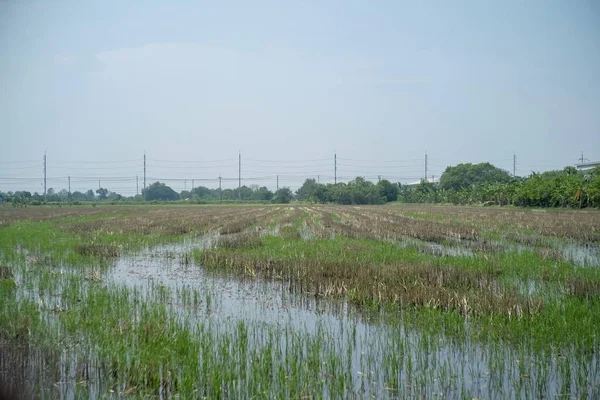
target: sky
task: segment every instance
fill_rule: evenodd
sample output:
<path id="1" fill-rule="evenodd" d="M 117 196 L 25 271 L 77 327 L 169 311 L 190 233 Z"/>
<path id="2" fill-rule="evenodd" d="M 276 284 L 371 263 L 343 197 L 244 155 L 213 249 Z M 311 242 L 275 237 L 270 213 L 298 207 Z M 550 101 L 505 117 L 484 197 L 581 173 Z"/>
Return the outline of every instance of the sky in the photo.
<path id="1" fill-rule="evenodd" d="M 178 191 L 198 185 L 217 187 L 219 174 L 224 188 L 238 186 L 238 158 L 241 153 L 243 183 L 276 187 L 276 174 L 280 185 L 296 189 L 307 176 L 333 182 L 335 153 L 340 182 L 360 176 L 406 182 L 423 178 L 427 153 L 427 176 L 439 176 L 449 164 L 487 161 L 512 173 L 515 154 L 517 176 L 576 164 L 583 153 L 585 159 L 600 160 L 600 3 L 596 1 L 332 1 L 127 1 L 10 1 L 0 1 L 0 191 L 24 189 L 43 192 L 43 157 L 46 152 L 48 187 L 66 188 L 69 175 L 73 191 L 101 187 L 131 196 L 143 187 L 143 158 L 146 153 L 147 185 L 159 178 Z"/>

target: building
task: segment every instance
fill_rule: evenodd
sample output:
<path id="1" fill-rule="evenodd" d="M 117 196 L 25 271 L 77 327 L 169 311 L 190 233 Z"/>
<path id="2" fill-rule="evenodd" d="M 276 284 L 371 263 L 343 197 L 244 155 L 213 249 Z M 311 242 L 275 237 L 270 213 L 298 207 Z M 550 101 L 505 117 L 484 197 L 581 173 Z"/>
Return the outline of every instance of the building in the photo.
<path id="1" fill-rule="evenodd" d="M 578 164 L 576 164 L 577 169 L 582 172 L 588 171 L 596 167 L 600 166 L 600 161 L 597 161 L 593 162 L 586 162 Z"/>
<path id="2" fill-rule="evenodd" d="M 430 183 L 438 184 L 439 182 L 439 178 L 431 177 L 433 178 L 424 179 L 418 180 L 420 181 L 406 183 L 403 185 L 410 186 L 415 186 L 419 184 L 423 181 Z"/>

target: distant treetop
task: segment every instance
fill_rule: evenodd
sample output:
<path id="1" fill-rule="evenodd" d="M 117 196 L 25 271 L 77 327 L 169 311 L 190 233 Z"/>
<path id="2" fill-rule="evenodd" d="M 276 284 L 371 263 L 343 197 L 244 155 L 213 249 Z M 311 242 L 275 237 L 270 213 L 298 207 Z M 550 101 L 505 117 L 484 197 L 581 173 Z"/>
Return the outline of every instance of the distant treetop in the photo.
<path id="1" fill-rule="evenodd" d="M 511 181 L 511 177 L 508 172 L 494 166 L 488 162 L 476 164 L 466 163 L 447 167 L 439 180 L 440 188 L 448 190 L 450 189 L 457 190 L 472 187 L 470 186 L 486 183 L 505 183 Z"/>

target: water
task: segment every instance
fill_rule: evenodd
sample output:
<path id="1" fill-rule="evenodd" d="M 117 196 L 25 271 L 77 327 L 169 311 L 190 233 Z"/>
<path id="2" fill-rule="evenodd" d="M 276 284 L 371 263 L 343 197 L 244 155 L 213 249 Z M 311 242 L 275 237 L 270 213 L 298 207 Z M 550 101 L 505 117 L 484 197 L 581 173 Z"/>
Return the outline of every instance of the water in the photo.
<path id="1" fill-rule="evenodd" d="M 399 247 L 406 248 L 410 247 L 418 249 L 422 253 L 440 257 L 472 257 L 476 254 L 469 248 L 458 243 L 454 245 L 450 245 L 424 241 L 422 240 L 411 238 L 405 238 L 397 243 Z"/>
<path id="2" fill-rule="evenodd" d="M 508 252 L 515 251 L 520 253 L 526 251 L 538 253 L 543 258 L 550 257 L 571 262 L 578 267 L 588 267 L 595 268 L 600 267 L 600 246 L 591 244 L 573 243 L 567 243 L 549 238 L 545 243 L 547 247 L 541 247 L 533 245 L 516 244 L 507 240 L 499 241 L 490 240 L 481 245 L 479 242 L 464 242 L 449 239 L 449 243 L 442 244 L 433 242 L 429 242 L 411 238 L 406 238 L 398 242 L 399 247 L 414 247 L 423 253 L 438 257 L 472 257 L 476 255 L 476 251 L 493 252 Z"/>
<path id="3" fill-rule="evenodd" d="M 573 262 L 578 266 L 588 267 L 600 267 L 600 246 L 587 244 L 581 244 L 571 243 L 562 247 L 560 250 L 564 258 Z"/>
<path id="4" fill-rule="evenodd" d="M 439 334 L 426 333 L 405 327 L 397 320 L 391 324 L 383 320 L 381 316 L 365 316 L 343 301 L 321 301 L 291 292 L 285 283 L 229 278 L 208 273 L 201 268 L 185 262 L 184 252 L 194 249 L 210 247 L 212 241 L 204 239 L 200 241 L 162 246 L 119 259 L 107 278 L 114 282 L 136 288 L 142 292 L 151 292 L 153 287 L 161 285 L 171 288 L 174 294 L 186 289 L 211 294 L 211 306 L 180 313 L 186 317 L 204 321 L 214 320 L 233 330 L 239 320 L 249 324 L 293 331 L 303 335 L 326 335 L 329 345 L 340 354 L 348 354 L 355 394 L 363 391 L 385 397 L 398 395 L 397 389 L 419 382 L 425 383 L 426 393 L 415 392 L 411 394 L 439 395 L 450 398 L 468 395 L 484 398 L 505 398 L 508 392 L 519 398 L 525 394 L 540 395 L 539 387 L 545 388 L 544 393 L 549 396 L 560 391 L 562 381 L 559 358 L 552 354 L 541 357 L 532 351 L 496 343 L 483 344 L 467 340 L 458 340 Z M 384 361 L 388 352 L 400 349 L 404 353 L 395 357 L 393 361 L 402 365 L 396 376 L 390 377 Z M 590 376 L 591 381 L 598 383 L 598 359 L 593 357 Z M 587 388 L 580 388 L 595 393 L 591 382 Z M 464 255 L 460 249 L 448 255 Z M 573 364 L 573 375 L 577 374 L 577 366 Z"/>
<path id="5" fill-rule="evenodd" d="M 567 349 L 549 349 L 542 353 L 524 345 L 474 341 L 466 338 L 456 338 L 436 332 L 426 332 L 404 325 L 401 318 L 360 312 L 344 301 L 326 301 L 295 293 L 285 282 L 235 278 L 216 275 L 192 264 L 187 254 L 194 249 L 210 248 L 218 238 L 212 235 L 146 249 L 119 257 L 110 268 L 101 272 L 102 285 L 121 290 L 125 288 L 145 301 L 164 300 L 179 323 L 201 326 L 219 336 L 234 334 L 241 321 L 253 332 L 248 346 L 259 351 L 273 332 L 281 337 L 278 345 L 285 354 L 287 343 L 283 338 L 296 337 L 318 341 L 324 369 L 329 368 L 327 355 L 334 355 L 342 361 L 340 365 L 332 366 L 331 382 L 325 384 L 322 395 L 327 398 L 332 394 L 335 375 L 343 374 L 348 385 L 347 391 L 358 397 L 395 398 L 399 397 L 488 398 L 554 397 L 565 392 L 568 382 L 571 398 L 586 395 L 592 398 L 599 396 L 600 366 L 596 355 L 586 358 L 578 357 Z M 52 381 L 56 398 L 73 399 L 85 393 L 91 398 L 101 397 L 112 389 L 103 385 L 103 375 L 95 354 L 84 341 L 64 348 L 58 359 L 46 358 L 39 349 L 22 356 L 28 360 L 28 379 L 38 379 L 39 384 L 46 386 Z M 61 330 L 56 314 L 70 305 L 63 303 L 59 294 L 69 286 L 69 277 L 78 272 L 63 266 L 39 274 L 38 265 L 27 265 L 24 272 L 16 275 L 19 296 L 36 299 L 42 316 L 53 329 Z M 35 365 L 57 365 L 59 368 L 45 368 L 53 374 L 44 381 Z M 58 283 L 55 287 L 45 288 L 43 274 L 51 274 Z M 86 389 L 79 386 L 82 367 L 91 378 Z M 82 297 L 90 282 L 85 280 L 80 289 Z M 467 322 L 467 330 L 476 328 Z M 536 289 L 526 285 L 528 292 Z M 190 301 L 195 295 L 199 301 Z M 117 390 L 110 397 L 119 395 Z"/>

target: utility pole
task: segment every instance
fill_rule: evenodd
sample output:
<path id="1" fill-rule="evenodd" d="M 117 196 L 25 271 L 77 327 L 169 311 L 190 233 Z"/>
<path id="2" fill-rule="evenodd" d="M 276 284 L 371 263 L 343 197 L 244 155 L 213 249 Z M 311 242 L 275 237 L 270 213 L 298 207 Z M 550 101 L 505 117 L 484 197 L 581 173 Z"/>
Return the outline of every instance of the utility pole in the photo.
<path id="1" fill-rule="evenodd" d="M 48 201 L 47 200 L 47 167 L 46 163 L 47 161 L 46 152 L 45 152 L 43 161 L 44 161 L 43 169 L 44 175 L 44 202 Z"/>
<path id="2" fill-rule="evenodd" d="M 517 177 L 516 176 L 516 153 L 514 153 L 513 156 L 513 178 Z"/>
<path id="3" fill-rule="evenodd" d="M 238 193 L 240 201 L 241 199 L 241 153 L 239 153 L 238 164 Z"/>
<path id="4" fill-rule="evenodd" d="M 143 167 L 144 169 L 143 174 L 144 172 L 143 181 L 143 188 L 146 189 L 146 153 L 144 152 L 143 163 Z"/>
<path id="5" fill-rule="evenodd" d="M 334 184 L 337 184 L 337 156 L 334 152 Z"/>
<path id="6" fill-rule="evenodd" d="M 222 188 L 221 183 L 222 179 L 220 174 L 219 176 L 219 189 L 220 201 L 222 201 Z"/>
<path id="7" fill-rule="evenodd" d="M 381 180 L 381 175 L 378 175 L 378 182 L 382 181 Z"/>
<path id="8" fill-rule="evenodd" d="M 320 183 L 320 175 L 317 175 L 317 183 Z"/>
<path id="9" fill-rule="evenodd" d="M 425 154 L 425 181 L 427 181 L 428 167 L 428 157 L 426 152 Z"/>
<path id="10" fill-rule="evenodd" d="M 184 190 L 187 190 L 187 180 L 184 180 Z"/>
<path id="11" fill-rule="evenodd" d="M 140 177 L 136 176 L 136 195 L 139 195 L 139 178 Z"/>
<path id="12" fill-rule="evenodd" d="M 582 150 L 581 154 L 581 158 L 579 159 L 580 163 L 585 163 L 583 162 L 588 161 L 588 159 L 584 158 L 584 155 Z"/>
<path id="13" fill-rule="evenodd" d="M 70 176 L 68 176 L 68 199 L 70 203 L 71 200 L 71 189 L 70 180 Z"/>
<path id="14" fill-rule="evenodd" d="M 194 179 L 192 179 L 192 184 L 191 191 L 193 191 L 194 187 Z"/>

